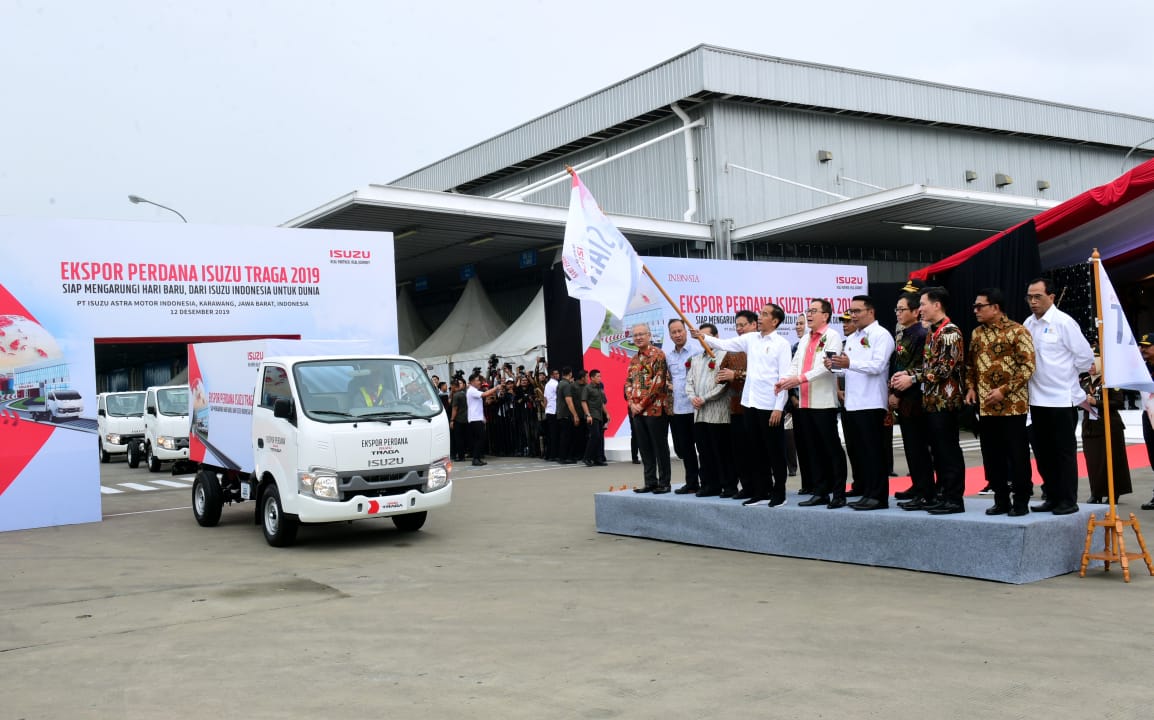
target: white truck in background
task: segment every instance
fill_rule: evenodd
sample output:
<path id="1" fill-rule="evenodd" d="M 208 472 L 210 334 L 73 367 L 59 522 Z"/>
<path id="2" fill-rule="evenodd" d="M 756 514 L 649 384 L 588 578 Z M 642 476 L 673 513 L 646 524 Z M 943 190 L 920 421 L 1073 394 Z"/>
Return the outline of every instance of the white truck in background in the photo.
<path id="1" fill-rule="evenodd" d="M 363 343 L 251 340 L 189 345 L 189 380 L 191 387 L 191 461 L 197 464 L 192 493 L 194 518 L 203 527 L 218 525 L 225 504 L 254 501 L 254 518 L 270 545 L 280 547 L 293 544 L 300 525 L 389 517 L 399 531 L 417 531 L 424 525 L 428 511 L 448 505 L 451 499 L 448 417 L 423 368 L 410 357 L 355 352 Z"/>
<path id="2" fill-rule="evenodd" d="M 190 390 L 188 385 L 150 386 L 146 391 L 144 418 L 144 437 L 141 449 L 149 471 L 160 472 L 163 462 L 177 462 L 189 459 L 189 429 L 188 414 Z M 140 460 L 130 445 L 128 461 L 129 467 L 137 467 L 134 463 Z"/>
<path id="3" fill-rule="evenodd" d="M 144 438 L 144 422 L 143 418 L 146 392 L 142 391 L 101 393 L 97 395 L 97 426 L 100 463 L 108 463 L 112 455 L 127 454 L 130 445 L 134 446 Z"/>

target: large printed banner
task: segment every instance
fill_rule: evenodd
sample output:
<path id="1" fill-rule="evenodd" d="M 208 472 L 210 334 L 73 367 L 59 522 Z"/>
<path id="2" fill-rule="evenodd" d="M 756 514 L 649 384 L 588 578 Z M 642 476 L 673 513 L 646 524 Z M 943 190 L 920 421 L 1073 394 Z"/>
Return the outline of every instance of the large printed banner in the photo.
<path id="1" fill-rule="evenodd" d="M 796 342 L 795 322 L 798 315 L 803 314 L 812 298 L 826 298 L 832 303 L 835 317 L 848 309 L 852 297 L 866 292 L 868 281 L 865 266 L 683 259 L 678 258 L 644 257 L 643 261 L 688 320 L 696 326 L 708 322 L 717 326 L 720 337 L 735 337 L 735 314 L 743 309 L 757 313 L 767 302 L 779 305 L 787 316 L 777 331 L 790 343 Z M 628 436 L 629 429 L 623 391 L 628 363 L 637 350 L 630 340 L 629 329 L 640 322 L 649 325 L 654 345 L 665 348 L 668 321 L 677 317 L 677 313 L 648 277 L 643 277 L 622 321 L 608 314 L 596 303 L 582 301 L 583 323 L 587 317 L 604 318 L 600 327 L 587 342 L 583 363 L 586 370 L 601 370 L 609 405 L 610 421 L 606 435 L 612 437 Z"/>
<path id="2" fill-rule="evenodd" d="M 298 336 L 305 339 L 353 339 L 369 341 L 389 352 L 396 352 L 397 342 L 393 241 L 389 233 L 90 221 L 37 221 L 0 218 L 0 248 L 4 248 L 0 270 L 0 531 L 101 520 L 100 485 L 96 448 L 94 340 L 112 338 L 226 338 L 232 336 Z M 79 417 L 53 418 L 51 403 L 30 406 L 28 400 L 62 390 L 77 392 L 84 406 Z"/>

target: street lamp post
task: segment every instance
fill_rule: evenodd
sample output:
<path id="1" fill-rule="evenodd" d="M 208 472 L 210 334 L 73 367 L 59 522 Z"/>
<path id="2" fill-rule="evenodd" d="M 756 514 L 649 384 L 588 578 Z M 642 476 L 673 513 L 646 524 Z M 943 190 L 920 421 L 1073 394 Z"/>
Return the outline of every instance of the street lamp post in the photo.
<path id="1" fill-rule="evenodd" d="M 127 199 L 134 204 L 144 203 L 153 205 L 172 212 L 182 219 L 183 222 L 188 223 L 187 219 L 179 212 L 172 208 L 136 195 L 130 194 Z"/>

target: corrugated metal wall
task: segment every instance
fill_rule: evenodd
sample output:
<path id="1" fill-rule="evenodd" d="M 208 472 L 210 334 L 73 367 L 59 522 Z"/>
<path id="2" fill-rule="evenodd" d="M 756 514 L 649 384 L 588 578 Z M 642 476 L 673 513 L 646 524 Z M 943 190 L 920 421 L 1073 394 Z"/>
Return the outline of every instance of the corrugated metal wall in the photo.
<path id="1" fill-rule="evenodd" d="M 836 198 L 735 169 L 724 170 L 728 162 L 850 197 L 872 194 L 876 190 L 837 179 L 839 174 L 887 188 L 915 184 L 1061 201 L 1118 176 L 1122 153 L 1092 147 L 906 124 L 728 102 L 715 104 L 708 112 L 709 128 L 701 133 L 704 218 L 730 217 L 737 228 L 838 202 Z M 1011 175 L 1013 184 L 999 190 L 995 185 L 995 173 Z M 817 161 L 818 150 L 832 151 L 833 160 L 824 164 Z M 969 183 L 963 178 L 966 170 L 974 170 L 979 178 Z M 1037 180 L 1047 180 L 1051 184 L 1049 190 L 1037 191 Z"/>

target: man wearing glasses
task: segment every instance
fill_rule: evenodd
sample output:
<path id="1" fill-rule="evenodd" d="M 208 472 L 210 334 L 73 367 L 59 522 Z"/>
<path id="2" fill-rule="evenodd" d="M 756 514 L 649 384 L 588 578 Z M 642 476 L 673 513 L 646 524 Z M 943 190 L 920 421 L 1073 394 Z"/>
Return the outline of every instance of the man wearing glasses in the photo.
<path id="1" fill-rule="evenodd" d="M 833 308 L 827 299 L 816 298 L 811 300 L 806 315 L 809 330 L 800 338 L 787 376 L 777 383 L 775 391 L 781 394 L 798 387 L 798 406 L 794 411 L 794 425 L 802 487 L 813 489 L 812 497 L 798 504 L 802 507 L 824 505 L 831 509 L 844 507 L 846 503 L 844 484 L 839 485 L 836 479 L 832 447 L 840 444 L 837 433 L 837 381 L 825 363 L 826 356 L 841 354 L 842 338 L 829 324 Z"/>
<path id="2" fill-rule="evenodd" d="M 1071 514 L 1079 510 L 1076 503 L 1077 487 L 1076 440 L 1077 407 L 1087 398 L 1078 381 L 1079 373 L 1089 371 L 1094 361 L 1093 351 L 1076 322 L 1054 304 L 1054 289 L 1050 280 L 1039 278 L 1029 284 L 1026 298 L 1032 314 L 1024 323 L 1033 340 L 1036 366 L 1028 387 L 1031 423 L 1031 441 L 1046 500 L 1041 504 L 1030 507 L 1034 512 L 1051 512 L 1057 515 Z"/>
<path id="3" fill-rule="evenodd" d="M 1026 425 L 1026 415 L 1029 409 L 1028 385 L 1035 366 L 1033 341 L 1029 332 L 1021 325 L 1009 319 L 1002 310 L 1004 299 L 1001 289 L 990 288 L 979 290 L 972 309 L 979 324 L 973 331 L 966 366 L 966 404 L 978 404 L 981 453 L 987 482 L 994 492 L 994 505 L 986 510 L 987 515 L 1027 516 L 1032 482 Z"/>
<path id="4" fill-rule="evenodd" d="M 650 328 L 646 324 L 640 323 L 631 328 L 631 341 L 637 348 L 637 353 L 631 360 L 627 371 L 626 394 L 630 412 L 634 418 L 633 430 L 638 434 L 638 445 L 643 465 L 644 485 L 633 492 L 661 494 L 670 492 L 671 468 L 668 440 L 669 421 L 672 405 L 669 395 L 670 377 L 664 352 L 652 345 Z"/>
<path id="5" fill-rule="evenodd" d="M 923 419 L 923 411 L 920 385 L 915 384 L 902 392 L 890 387 L 889 406 L 901 428 L 901 437 L 912 485 L 908 490 L 895 492 L 895 500 L 906 501 L 918 498 L 930 500 L 934 497 L 933 471 Z M 922 365 L 926 333 L 925 326 L 919 321 L 918 295 L 913 292 L 907 292 L 899 296 L 895 307 L 896 327 L 894 340 L 895 346 L 893 365 L 894 373 L 903 373 Z"/>

